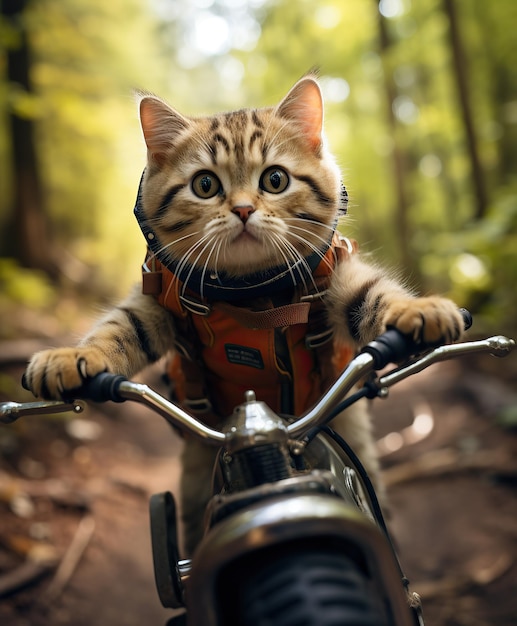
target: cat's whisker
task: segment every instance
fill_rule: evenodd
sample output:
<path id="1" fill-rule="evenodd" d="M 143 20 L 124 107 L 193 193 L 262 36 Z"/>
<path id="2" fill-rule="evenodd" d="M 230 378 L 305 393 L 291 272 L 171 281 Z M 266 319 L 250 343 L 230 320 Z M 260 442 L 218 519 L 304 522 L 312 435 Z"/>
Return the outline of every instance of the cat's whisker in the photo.
<path id="1" fill-rule="evenodd" d="M 334 265 L 327 259 L 326 254 L 319 249 L 314 245 L 306 240 L 304 237 L 292 232 L 291 231 L 291 236 L 295 238 L 309 246 L 312 251 L 320 257 L 321 261 L 325 263 L 331 272 L 334 270 Z"/>
<path id="2" fill-rule="evenodd" d="M 293 284 L 293 286 L 296 286 L 296 280 L 293 269 L 293 266 L 297 260 L 295 256 L 292 255 L 292 250 L 285 244 L 289 243 L 280 235 L 274 232 L 273 236 L 272 241 L 276 246 L 277 251 L 281 255 L 285 262 L 287 266 L 290 273 Z M 285 250 L 290 253 L 287 257 Z"/>
<path id="3" fill-rule="evenodd" d="M 217 277 L 217 267 L 222 244 L 225 243 L 228 245 L 228 239 L 219 237 L 218 231 L 213 228 L 203 236 L 196 244 L 192 246 L 182 258 L 180 265 L 179 272 L 188 263 L 192 266 L 183 284 L 182 293 L 184 295 L 195 268 L 198 266 L 198 262 L 206 251 L 209 249 L 208 255 L 203 264 L 200 285 L 200 296 L 204 298 L 204 287 L 206 274 L 210 260 L 215 252 L 215 274 Z M 196 258 L 192 261 L 188 261 L 200 247 L 201 249 Z"/>
<path id="4" fill-rule="evenodd" d="M 198 267 L 198 263 L 200 259 L 208 248 L 211 247 L 210 253 L 209 254 L 207 260 L 208 261 L 210 257 L 213 250 L 213 237 L 207 236 L 202 240 L 206 244 L 202 246 L 201 250 L 195 259 L 191 264 L 192 266 L 185 280 L 185 285 L 187 283 L 195 268 Z"/>
<path id="5" fill-rule="evenodd" d="M 196 231 L 175 239 L 164 245 L 154 253 L 158 255 L 161 254 L 174 246 L 187 239 L 193 237 L 197 236 L 201 231 Z"/>
<path id="6" fill-rule="evenodd" d="M 182 271 L 188 263 L 192 266 L 186 279 L 183 284 L 183 294 L 186 287 L 186 284 L 192 273 L 194 267 L 193 263 L 189 260 L 196 251 L 201 247 L 203 247 L 205 243 L 210 236 L 209 235 L 205 235 L 200 239 L 185 252 L 179 260 L 178 265 L 177 272 L 176 270 L 177 275 L 181 275 Z"/>
<path id="7" fill-rule="evenodd" d="M 288 265 L 293 282 L 293 285 L 296 286 L 297 282 L 294 275 L 293 266 L 300 262 L 304 266 L 314 285 L 316 287 L 311 270 L 306 260 L 292 244 L 284 237 L 276 233 L 275 240 L 277 244 L 277 248 L 280 253 Z M 309 289 L 305 278 L 301 272 L 298 273 L 303 283 L 304 289 L 308 294 Z M 282 248 L 288 253 L 291 260 L 291 265 L 289 262 L 289 258 L 283 253 Z"/>
<path id="8" fill-rule="evenodd" d="M 293 256 L 296 255 L 297 259 L 304 267 L 316 291 L 318 290 L 316 283 L 313 276 L 313 272 L 310 266 L 305 257 L 298 251 L 294 245 L 285 238 L 284 237 L 285 245 L 288 246 L 294 252 Z M 313 246 L 303 238 L 296 235 L 295 236 L 299 239 L 310 246 L 317 255 L 323 260 L 325 256 L 324 254 L 314 246 Z M 304 279 L 304 286 L 307 292 L 308 292 L 307 284 Z"/>
<path id="9" fill-rule="evenodd" d="M 204 246 L 206 241 L 211 237 L 209 235 L 205 235 L 199 239 L 183 254 L 179 260 L 178 267 L 178 271 L 179 273 L 187 264 L 194 265 L 190 259 L 199 248 Z"/>
<path id="10" fill-rule="evenodd" d="M 282 219 L 286 222 L 299 222 L 306 225 L 309 225 L 313 223 L 313 221 L 307 218 L 303 217 L 286 217 Z M 328 230 L 331 234 L 335 232 L 334 224 L 330 225 L 331 224 L 326 224 L 322 222 L 317 222 L 318 226 L 321 228 Z M 312 229 L 310 232 L 313 233 Z"/>
<path id="11" fill-rule="evenodd" d="M 310 241 L 304 236 L 292 231 L 297 227 L 292 227 L 289 233 L 290 236 L 296 239 L 301 242 L 309 248 L 315 253 L 320 256 L 321 259 L 323 259 L 326 253 L 326 246 L 324 251 L 311 241 Z M 303 229 L 300 229 L 304 232 L 310 232 Z M 324 244 L 327 241 L 320 239 Z"/>
<path id="12" fill-rule="evenodd" d="M 296 225 L 289 225 L 290 231 L 294 230 L 306 233 L 310 236 L 311 239 L 315 239 L 319 241 L 323 244 L 322 247 L 326 247 L 329 243 L 328 239 L 325 238 L 319 235 L 312 230 L 311 229 Z M 308 245 L 311 242 L 307 241 Z"/>
<path id="13" fill-rule="evenodd" d="M 204 298 L 204 288 L 205 280 L 204 280 L 206 273 L 208 270 L 208 263 L 213 252 L 215 251 L 215 255 L 214 260 L 213 269 L 210 277 L 213 279 L 218 279 L 219 277 L 218 269 L 219 256 L 222 244 L 222 240 L 220 238 L 216 243 L 211 252 L 204 265 L 202 276 L 201 285 L 201 297 Z"/>
<path id="14" fill-rule="evenodd" d="M 212 245 L 211 249 L 203 265 L 200 284 L 201 284 L 200 296 L 203 300 L 204 294 L 205 276 L 208 269 L 208 264 L 213 253 L 216 248 L 216 246 Z M 208 245 L 213 243 L 214 237 L 212 238 L 203 249 L 202 251 L 196 260 L 197 261 L 201 255 L 206 249 Z M 216 244 L 217 246 L 217 251 L 220 246 L 220 239 Z"/>
<path id="15" fill-rule="evenodd" d="M 163 251 L 169 248 L 172 248 L 180 243 L 185 240 L 198 235 L 202 231 L 197 231 L 195 232 L 185 236 L 175 239 L 162 247 L 161 251 Z"/>
<path id="16" fill-rule="evenodd" d="M 329 244 L 329 240 L 318 234 L 308 227 L 301 226 L 294 224 L 289 224 L 289 234 L 295 237 L 317 252 L 321 252 L 311 240 L 316 240 L 322 242 L 322 248 L 326 249 Z M 307 221 L 299 218 L 286 218 L 284 222 L 298 221 L 296 220 L 307 223 Z M 293 232 L 293 230 L 308 234 L 306 235 L 310 236 L 306 238 Z M 329 227 L 330 232 L 334 234 L 334 229 Z"/>
<path id="17" fill-rule="evenodd" d="M 323 251 L 305 237 L 293 231 L 298 230 L 309 234 L 314 235 L 310 230 L 306 229 L 296 226 L 291 226 L 290 235 L 300 241 L 306 245 L 324 261 L 329 269 L 333 270 L 333 265 L 326 257 L 326 251 Z M 320 237 L 315 237 L 318 239 L 324 244 L 328 244 L 326 240 Z"/>
<path id="18" fill-rule="evenodd" d="M 219 261 L 219 257 L 221 250 L 223 242 L 224 241 L 220 239 L 217 243 L 217 249 L 214 261 L 214 277 L 217 278 L 219 277 L 218 267 Z"/>
<path id="19" fill-rule="evenodd" d="M 322 242 L 324 246 L 328 245 L 328 242 L 329 241 L 318 235 L 308 228 L 303 228 L 302 226 L 294 225 L 290 225 L 290 234 L 311 248 L 315 253 L 319 254 L 322 260 L 325 259 L 325 253 L 305 237 L 294 232 L 294 230 L 306 233 L 312 237 Z M 333 266 L 327 261 L 328 268 L 331 268 Z M 335 229 L 331 229 L 333 233 Z M 298 218 L 292 218 L 295 219 L 300 219 Z"/>

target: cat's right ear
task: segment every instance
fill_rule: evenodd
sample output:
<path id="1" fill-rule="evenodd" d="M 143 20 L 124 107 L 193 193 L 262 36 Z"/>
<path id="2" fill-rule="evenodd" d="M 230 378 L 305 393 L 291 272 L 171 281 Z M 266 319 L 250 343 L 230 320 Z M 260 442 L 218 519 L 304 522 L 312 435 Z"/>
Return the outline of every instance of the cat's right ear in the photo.
<path id="1" fill-rule="evenodd" d="M 178 136 L 189 127 L 189 121 L 179 113 L 157 98 L 146 96 L 141 99 L 139 108 L 140 112 L 140 120 L 144 137 L 149 153 L 156 162 L 161 163 L 175 143 Z"/>
<path id="2" fill-rule="evenodd" d="M 321 148 L 322 140 L 323 114 L 323 102 L 320 88 L 314 76 L 308 75 L 297 82 L 284 99 L 278 106 L 277 111 L 280 116 L 295 122 L 302 133 L 313 150 L 317 151 Z"/>

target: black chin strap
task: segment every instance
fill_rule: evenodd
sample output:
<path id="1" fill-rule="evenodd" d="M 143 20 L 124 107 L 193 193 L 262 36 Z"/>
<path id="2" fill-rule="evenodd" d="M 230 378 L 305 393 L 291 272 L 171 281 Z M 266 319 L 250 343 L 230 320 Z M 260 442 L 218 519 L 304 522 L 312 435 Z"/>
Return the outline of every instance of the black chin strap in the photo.
<path id="1" fill-rule="evenodd" d="M 347 190 L 344 184 L 342 182 L 341 184 L 340 201 L 340 205 L 337 213 L 341 216 L 345 216 L 348 211 L 348 204 L 349 198 Z"/>

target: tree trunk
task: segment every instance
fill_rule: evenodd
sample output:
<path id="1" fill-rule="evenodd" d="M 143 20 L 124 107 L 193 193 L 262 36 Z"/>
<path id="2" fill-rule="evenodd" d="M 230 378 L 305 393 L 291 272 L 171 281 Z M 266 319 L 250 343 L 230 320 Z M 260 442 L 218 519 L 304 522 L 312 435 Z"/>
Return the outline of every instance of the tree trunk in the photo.
<path id="1" fill-rule="evenodd" d="M 31 118 L 20 115 L 14 106 L 9 115 L 9 128 L 11 144 L 13 187 L 12 211 L 8 232 L 10 253 L 24 266 L 43 270 L 53 278 L 57 277 L 59 272 L 53 257 L 43 193 L 34 134 L 34 122 Z M 18 46 L 7 49 L 7 77 L 10 89 L 21 90 L 29 95 L 33 93 L 30 75 L 31 67 L 31 55 L 27 32 L 23 20 L 23 13 L 31 0 L 2 0 L 2 14 L 17 30 L 19 34 Z"/>
<path id="2" fill-rule="evenodd" d="M 409 204 L 405 184 L 405 157 L 398 138 L 398 124 L 393 109 L 393 103 L 396 97 L 396 91 L 392 76 L 391 70 L 387 61 L 387 54 L 391 45 L 390 37 L 385 19 L 379 11 L 378 0 L 375 0 L 375 4 L 378 22 L 379 43 L 380 53 L 383 64 L 384 83 L 386 106 L 386 116 L 393 142 L 392 159 L 393 175 L 397 202 L 395 213 L 395 222 L 401 261 L 404 267 L 414 267 L 410 246 Z"/>
<path id="3" fill-rule="evenodd" d="M 452 52 L 454 78 L 457 88 L 458 96 L 470 162 L 472 184 L 475 195 L 475 220 L 482 219 L 486 214 L 488 202 L 486 189 L 484 172 L 480 161 L 475 128 L 473 119 L 468 90 L 467 67 L 459 26 L 455 0 L 443 0 L 443 7 L 449 22 L 449 41 Z"/>

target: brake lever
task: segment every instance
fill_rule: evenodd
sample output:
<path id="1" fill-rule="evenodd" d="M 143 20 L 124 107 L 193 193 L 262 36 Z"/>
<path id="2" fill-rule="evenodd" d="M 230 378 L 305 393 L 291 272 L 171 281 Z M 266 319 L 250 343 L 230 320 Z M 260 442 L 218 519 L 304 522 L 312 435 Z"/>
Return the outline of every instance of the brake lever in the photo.
<path id="1" fill-rule="evenodd" d="M 25 403 L 9 402 L 0 403 L 0 424 L 10 424 L 22 417 L 31 415 L 52 414 L 67 412 L 73 412 L 77 414 L 83 412 L 85 408 L 85 404 L 80 401 L 74 401 L 69 403 L 60 401 L 37 401 Z"/>

